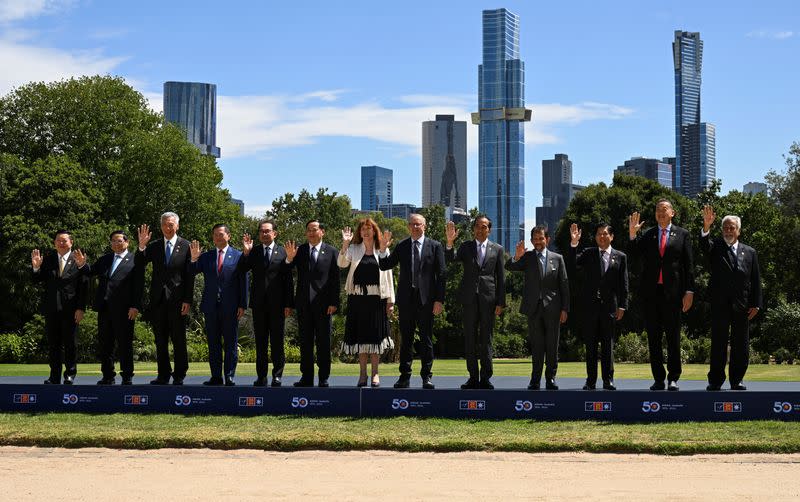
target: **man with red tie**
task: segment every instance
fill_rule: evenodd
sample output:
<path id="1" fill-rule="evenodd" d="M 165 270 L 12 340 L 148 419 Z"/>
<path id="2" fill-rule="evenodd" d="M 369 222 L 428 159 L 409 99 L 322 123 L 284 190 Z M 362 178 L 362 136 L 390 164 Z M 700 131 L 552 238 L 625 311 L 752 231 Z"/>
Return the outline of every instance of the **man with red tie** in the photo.
<path id="1" fill-rule="evenodd" d="M 659 199 L 656 205 L 655 217 L 658 224 L 637 237 L 638 232 L 643 225 L 638 212 L 634 212 L 629 218 L 629 256 L 641 256 L 643 269 L 640 279 L 640 293 L 644 309 L 645 325 L 647 329 L 650 360 L 654 383 L 649 389 L 675 391 L 679 389 L 677 382 L 681 374 L 680 341 L 681 312 L 686 312 L 692 307 L 694 286 L 692 245 L 688 231 L 671 223 L 675 213 L 672 203 L 666 199 Z M 667 370 L 664 369 L 662 339 L 665 333 L 667 340 Z"/>

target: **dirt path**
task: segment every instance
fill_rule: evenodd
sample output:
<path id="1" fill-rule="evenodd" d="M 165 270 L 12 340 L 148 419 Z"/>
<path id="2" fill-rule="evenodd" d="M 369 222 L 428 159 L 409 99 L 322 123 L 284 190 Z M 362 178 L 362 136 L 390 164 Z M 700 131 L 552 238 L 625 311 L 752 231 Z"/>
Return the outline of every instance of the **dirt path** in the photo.
<path id="1" fill-rule="evenodd" d="M 670 500 L 797 500 L 800 496 L 800 455 L 701 455 L 689 457 L 574 453 L 546 454 L 498 453 L 411 454 L 381 451 L 341 452 L 314 451 L 283 453 L 248 450 L 153 450 L 67 449 L 0 447 L 0 498 L 7 500 L 81 499 L 90 500 L 200 500 L 294 499 L 312 497 L 341 500 L 460 499 L 549 499 L 578 498 L 586 500 L 631 499 Z"/>

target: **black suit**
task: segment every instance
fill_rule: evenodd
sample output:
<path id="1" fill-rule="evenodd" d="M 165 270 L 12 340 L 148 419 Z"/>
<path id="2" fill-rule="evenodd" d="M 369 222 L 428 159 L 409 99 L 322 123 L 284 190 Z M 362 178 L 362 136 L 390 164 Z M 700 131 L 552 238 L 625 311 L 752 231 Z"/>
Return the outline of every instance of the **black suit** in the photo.
<path id="1" fill-rule="evenodd" d="M 124 380 L 130 379 L 134 376 L 133 353 L 134 320 L 128 318 L 128 310 L 133 307 L 141 312 L 144 280 L 144 269 L 135 265 L 134 255 L 129 252 L 119 262 L 113 273 L 111 272 L 116 253 L 109 253 L 102 256 L 92 265 L 87 264 L 80 270 L 89 275 L 99 276 L 99 282 L 93 306 L 98 313 L 99 354 L 103 379 L 113 379 L 116 374 L 114 368 L 114 348 L 116 343 L 122 376 Z"/>
<path id="2" fill-rule="evenodd" d="M 390 270 L 399 263 L 400 267 L 396 304 L 399 309 L 399 320 L 402 339 L 400 354 L 400 379 L 409 379 L 412 371 L 414 333 L 418 327 L 421 347 L 421 367 L 420 374 L 424 381 L 432 376 L 433 352 L 432 334 L 433 326 L 433 305 L 436 301 L 444 303 L 446 267 L 443 246 L 438 242 L 426 236 L 420 250 L 419 274 L 414 281 L 412 250 L 412 238 L 407 238 L 400 242 L 389 256 L 379 258 L 380 270 Z"/>
<path id="3" fill-rule="evenodd" d="M 539 259 L 535 250 L 526 252 L 519 260 L 507 262 L 505 266 L 508 271 L 524 271 L 524 286 L 520 312 L 528 316 L 528 333 L 532 354 L 532 374 L 531 383 L 535 386 L 539 385 L 545 361 L 546 365 L 545 376 L 548 381 L 554 380 L 557 372 L 561 311 L 569 312 L 570 304 L 568 277 L 565 264 L 562 255 L 546 250 L 544 277 Z"/>
<path id="4" fill-rule="evenodd" d="M 250 306 L 252 310 L 254 334 L 256 345 L 256 371 L 259 379 L 266 378 L 268 371 L 268 344 L 272 355 L 273 368 L 272 372 L 273 378 L 281 378 L 285 364 L 284 343 L 284 328 L 285 324 L 284 309 L 293 307 L 293 278 L 290 270 L 282 265 L 286 258 L 285 249 L 274 242 L 268 263 L 263 244 L 256 245 L 247 256 L 240 259 L 237 266 L 240 273 L 252 270 L 252 286 L 250 290 Z"/>
<path id="5" fill-rule="evenodd" d="M 749 325 L 748 312 L 749 308 L 762 308 L 762 292 L 757 254 L 753 248 L 738 241 L 735 262 L 730 254 L 728 245 L 721 238 L 713 239 L 707 234 L 700 241 L 702 251 L 710 262 L 711 270 L 711 281 L 710 286 L 712 321 L 710 365 L 708 380 L 712 386 L 720 386 L 724 384 L 727 346 L 730 338 L 730 357 L 729 378 L 731 385 L 737 385 L 743 380 L 749 361 Z"/>
<path id="6" fill-rule="evenodd" d="M 652 375 L 656 382 L 663 382 L 665 378 L 670 381 L 677 381 L 682 373 L 680 354 L 680 335 L 682 300 L 685 293 L 694 291 L 693 260 L 691 241 L 688 231 L 673 224 L 669 230 L 663 257 L 660 252 L 660 227 L 654 226 L 629 243 L 629 255 L 640 255 L 643 262 L 643 269 L 640 279 L 640 293 L 644 308 Z M 667 372 L 664 368 L 662 338 L 665 333 L 667 340 Z"/>
<path id="7" fill-rule="evenodd" d="M 327 312 L 328 307 L 332 306 L 338 309 L 340 304 L 340 272 L 337 264 L 338 250 L 322 241 L 315 264 L 311 258 L 310 245 L 306 243 L 300 246 L 293 261 L 289 265 L 284 261 L 284 269 L 297 268 L 297 287 L 295 295 L 295 302 L 301 341 L 301 380 L 308 383 L 313 383 L 314 367 L 314 349 L 316 345 L 317 365 L 319 369 L 318 377 L 321 382 L 330 377 L 331 359 L 331 338 L 332 318 Z"/>
<path id="8" fill-rule="evenodd" d="M 165 243 L 163 238 L 148 244 L 144 251 L 138 249 L 135 255 L 135 263 L 143 269 L 149 261 L 153 264 L 150 290 L 150 303 L 151 321 L 155 336 L 157 352 L 158 380 L 168 381 L 170 376 L 182 382 L 188 370 L 188 357 L 186 343 L 186 316 L 181 315 L 182 303 L 193 303 L 194 275 L 190 269 L 190 243 L 185 239 L 178 237 L 171 253 L 169 263 L 165 263 Z M 170 364 L 168 342 L 172 340 L 175 363 L 174 374 Z"/>
<path id="9" fill-rule="evenodd" d="M 77 371 L 76 366 L 76 341 L 78 325 L 74 322 L 76 309 L 85 311 L 88 293 L 88 279 L 79 271 L 71 254 L 61 274 L 59 276 L 59 257 L 55 251 L 45 256 L 39 269 L 33 272 L 34 282 L 44 282 L 44 287 L 40 302 L 40 311 L 44 317 L 48 344 L 48 360 L 50 368 L 50 382 L 60 382 L 62 362 L 64 366 L 64 376 L 75 376 Z"/>
<path id="10" fill-rule="evenodd" d="M 578 251 L 577 246 L 568 248 L 567 261 L 571 270 L 581 269 L 584 277 L 583 287 L 580 297 L 582 311 L 582 329 L 587 351 L 586 359 L 588 384 L 595 385 L 597 378 L 597 345 L 599 340 L 601 348 L 601 361 L 602 377 L 605 384 L 613 381 L 613 337 L 617 309 L 627 309 L 628 285 L 627 258 L 625 254 L 611 247 L 607 268 L 603 261 L 598 247 L 591 247 Z"/>
<path id="11" fill-rule="evenodd" d="M 485 254 L 482 264 L 479 256 L 477 243 L 474 239 L 461 244 L 457 252 L 452 248 L 445 250 L 445 257 L 447 262 L 458 260 L 463 264 L 463 273 L 457 298 L 463 307 L 463 322 L 465 346 L 465 357 L 470 379 L 476 381 L 487 382 L 493 374 L 493 349 L 492 342 L 495 317 L 495 310 L 497 306 L 505 307 L 505 260 L 503 247 L 496 243 L 486 240 L 485 245 Z M 480 373 L 478 366 L 478 358 L 480 358 Z"/>

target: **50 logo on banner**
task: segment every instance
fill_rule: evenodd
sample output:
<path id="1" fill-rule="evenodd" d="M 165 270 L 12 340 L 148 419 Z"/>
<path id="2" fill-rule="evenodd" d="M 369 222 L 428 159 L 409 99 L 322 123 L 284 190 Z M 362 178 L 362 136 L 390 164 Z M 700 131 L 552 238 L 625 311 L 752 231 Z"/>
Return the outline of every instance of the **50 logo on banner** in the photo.
<path id="1" fill-rule="evenodd" d="M 533 408 L 533 404 L 531 401 L 525 400 L 517 400 L 514 407 L 515 411 L 529 411 Z"/>
<path id="2" fill-rule="evenodd" d="M 793 409 L 793 405 L 789 402 L 785 402 L 775 401 L 773 407 L 773 411 L 776 413 L 790 413 Z"/>
<path id="3" fill-rule="evenodd" d="M 402 399 L 394 398 L 391 405 L 392 409 L 396 410 L 401 409 L 399 410 L 404 410 L 408 408 L 409 406 L 409 401 L 405 399 Z"/>
<path id="4" fill-rule="evenodd" d="M 291 406 L 294 408 L 305 408 L 309 405 L 309 400 L 305 397 L 293 397 L 291 401 Z"/>
<path id="5" fill-rule="evenodd" d="M 73 405 L 77 403 L 79 399 L 77 395 L 75 394 L 63 394 L 62 400 L 62 404 L 69 405 Z"/>
<path id="6" fill-rule="evenodd" d="M 176 395 L 175 400 L 175 405 L 178 406 L 190 406 L 192 402 L 192 398 L 190 396 L 186 395 Z"/>
<path id="7" fill-rule="evenodd" d="M 642 406 L 642 411 L 646 413 L 655 413 L 661 411 L 661 406 L 659 402 L 651 401 L 643 401 Z"/>

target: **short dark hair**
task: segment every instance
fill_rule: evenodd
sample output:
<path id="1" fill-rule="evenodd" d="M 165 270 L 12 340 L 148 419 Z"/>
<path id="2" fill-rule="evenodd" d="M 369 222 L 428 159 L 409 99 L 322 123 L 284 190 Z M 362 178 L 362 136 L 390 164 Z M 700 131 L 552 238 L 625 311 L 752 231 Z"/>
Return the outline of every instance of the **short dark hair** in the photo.
<path id="1" fill-rule="evenodd" d="M 601 222 L 596 225 L 595 230 L 595 235 L 599 231 L 603 229 L 606 229 L 610 235 L 614 236 L 614 231 L 612 226 L 606 222 Z"/>
<path id="2" fill-rule="evenodd" d="M 315 218 L 308 220 L 305 225 L 306 230 L 308 228 L 309 224 L 316 222 L 318 225 L 320 229 L 325 230 L 325 225 L 318 219 Z"/>
<path id="3" fill-rule="evenodd" d="M 216 229 L 220 228 L 224 228 L 225 229 L 225 233 L 229 235 L 231 233 L 229 228 L 227 224 L 221 223 L 217 223 L 219 224 L 214 225 L 212 229 L 212 234 L 214 233 Z"/>
<path id="4" fill-rule="evenodd" d="M 663 197 L 661 198 L 660 198 L 656 201 L 656 205 L 657 207 L 660 203 L 664 202 L 668 203 L 674 210 L 674 205 L 672 201 L 670 199 Z"/>
<path id="5" fill-rule="evenodd" d="M 532 229 L 530 235 L 531 239 L 533 238 L 535 234 L 541 232 L 544 234 L 545 238 L 549 238 L 549 230 L 547 226 L 543 225 L 538 225 L 533 228 Z"/>
<path id="6" fill-rule="evenodd" d="M 68 235 L 71 240 L 72 238 L 72 234 L 70 231 L 63 229 L 58 229 L 53 235 L 53 240 L 55 241 L 58 236 L 64 234 Z"/>
<path id="7" fill-rule="evenodd" d="M 486 219 L 487 220 L 489 229 L 491 230 L 492 226 L 492 221 L 487 215 L 483 214 L 478 214 L 475 218 L 472 223 L 472 227 L 474 230 L 476 223 L 477 225 L 478 220 L 482 219 Z"/>
<path id="8" fill-rule="evenodd" d="M 261 226 L 265 224 L 270 224 L 272 227 L 273 231 L 275 230 L 276 226 L 276 224 L 274 220 L 270 219 L 264 219 L 260 221 L 259 220 L 258 227 L 260 231 Z"/>
<path id="9" fill-rule="evenodd" d="M 122 235 L 123 239 L 126 243 L 129 239 L 125 231 L 121 230 L 115 230 L 109 235 L 109 239 L 114 239 L 112 238 L 116 235 Z"/>

